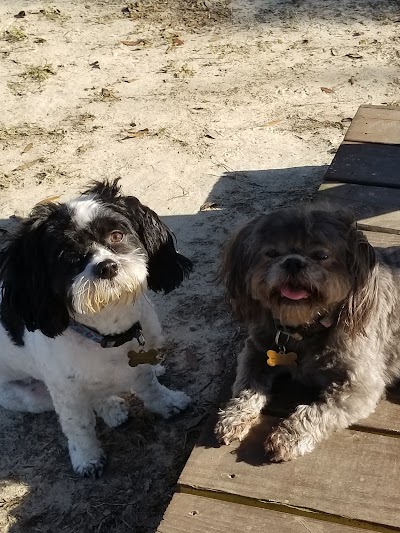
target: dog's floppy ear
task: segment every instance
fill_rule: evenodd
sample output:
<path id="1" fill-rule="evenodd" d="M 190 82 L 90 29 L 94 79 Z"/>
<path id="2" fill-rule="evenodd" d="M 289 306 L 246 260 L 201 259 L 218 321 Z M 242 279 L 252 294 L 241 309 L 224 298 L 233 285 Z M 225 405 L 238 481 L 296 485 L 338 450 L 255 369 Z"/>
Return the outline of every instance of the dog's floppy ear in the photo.
<path id="1" fill-rule="evenodd" d="M 260 305 L 256 300 L 252 299 L 248 289 L 248 276 L 254 251 L 252 249 L 252 235 L 255 224 L 258 219 L 254 219 L 246 224 L 233 235 L 228 241 L 224 249 L 221 263 L 218 274 L 218 280 L 224 284 L 227 292 L 228 298 L 235 314 L 241 320 L 249 320 L 259 313 Z"/>
<path id="2" fill-rule="evenodd" d="M 0 319 L 15 344 L 23 346 L 23 339 L 24 327 L 29 331 L 39 330 L 45 335 L 53 338 L 62 333 L 69 325 L 69 316 L 67 308 L 61 297 L 56 296 L 51 287 L 51 281 L 52 277 L 46 259 L 46 250 L 43 223 L 54 207 L 50 205 L 43 205 L 35 208 L 30 218 L 22 222 L 20 228 L 0 254 L 0 282 L 2 286 L 2 300 L 0 306 Z"/>
<path id="3" fill-rule="evenodd" d="M 357 227 L 353 222 L 348 235 L 347 244 L 347 267 L 352 280 L 352 288 L 344 309 L 344 323 L 350 334 L 354 335 L 358 333 L 365 334 L 365 326 L 367 321 L 373 310 L 378 288 L 377 281 L 377 275 L 375 267 L 376 263 L 376 256 L 374 248 L 370 245 L 365 235 Z"/>
<path id="4" fill-rule="evenodd" d="M 137 198 L 130 196 L 125 197 L 121 196 L 120 201 L 124 202 L 125 208 L 125 212 L 144 246 L 148 255 L 148 287 L 152 290 L 156 292 L 162 291 L 167 293 L 179 286 L 192 270 L 192 262 L 187 258 L 176 251 L 174 237 L 172 233 L 160 219 L 155 212 L 140 202 Z"/>

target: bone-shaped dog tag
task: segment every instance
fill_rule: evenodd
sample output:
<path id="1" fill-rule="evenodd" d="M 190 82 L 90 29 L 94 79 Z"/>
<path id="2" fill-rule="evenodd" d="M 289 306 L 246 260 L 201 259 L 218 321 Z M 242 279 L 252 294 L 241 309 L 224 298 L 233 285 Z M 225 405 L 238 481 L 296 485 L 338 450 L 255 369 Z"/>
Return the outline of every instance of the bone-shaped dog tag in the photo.
<path id="1" fill-rule="evenodd" d="M 129 366 L 135 367 L 141 364 L 147 364 L 156 365 L 160 363 L 159 354 L 158 350 L 154 349 L 149 349 L 151 350 L 137 352 L 133 351 L 129 351 L 127 355 L 129 359 Z"/>
<path id="2" fill-rule="evenodd" d="M 297 361 L 297 354 L 293 352 L 284 353 L 283 351 L 277 352 L 274 350 L 268 350 L 267 353 L 268 358 L 267 360 L 267 364 L 272 367 L 277 366 L 288 366 L 293 367 L 297 366 L 296 359 Z"/>

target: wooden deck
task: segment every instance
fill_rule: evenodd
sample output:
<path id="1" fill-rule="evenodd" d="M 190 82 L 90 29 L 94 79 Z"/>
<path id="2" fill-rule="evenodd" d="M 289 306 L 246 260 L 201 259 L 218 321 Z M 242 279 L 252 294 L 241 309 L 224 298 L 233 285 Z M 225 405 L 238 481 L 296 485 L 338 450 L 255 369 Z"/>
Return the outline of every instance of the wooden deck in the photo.
<path id="1" fill-rule="evenodd" d="M 177 490 L 158 529 L 158 533 L 240 533 L 249 532 L 288 533 L 354 533 L 367 530 L 381 532 L 400 531 L 400 394 L 394 390 L 378 407 L 373 415 L 350 429 L 337 433 L 306 456 L 289 463 L 266 464 L 263 454 L 262 443 L 276 417 L 286 412 L 299 396 L 292 390 L 281 391 L 260 424 L 245 441 L 228 446 L 218 446 L 212 438 L 213 416 L 191 455 L 179 479 Z M 361 226 L 366 232 L 371 243 L 378 246 L 400 246 L 400 109 L 377 106 L 360 106 L 343 142 L 326 174 L 317 198 L 353 208 Z"/>

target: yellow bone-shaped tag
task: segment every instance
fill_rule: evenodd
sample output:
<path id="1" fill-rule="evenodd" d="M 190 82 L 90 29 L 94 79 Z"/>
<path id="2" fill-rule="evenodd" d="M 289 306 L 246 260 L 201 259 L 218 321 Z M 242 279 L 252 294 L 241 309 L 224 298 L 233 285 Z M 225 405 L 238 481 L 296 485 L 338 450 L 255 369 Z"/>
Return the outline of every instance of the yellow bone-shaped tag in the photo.
<path id="1" fill-rule="evenodd" d="M 285 352 L 277 352 L 273 350 L 268 350 L 267 353 L 268 358 L 267 360 L 267 364 L 272 367 L 277 366 L 297 366 L 296 359 L 297 361 L 297 354 L 293 352 L 283 353 Z"/>
<path id="2" fill-rule="evenodd" d="M 160 363 L 159 354 L 158 350 L 154 349 L 149 349 L 151 350 L 137 352 L 133 351 L 129 351 L 127 355 L 129 359 L 129 366 L 133 367 L 137 366 L 141 364 L 147 364 L 156 365 Z"/>

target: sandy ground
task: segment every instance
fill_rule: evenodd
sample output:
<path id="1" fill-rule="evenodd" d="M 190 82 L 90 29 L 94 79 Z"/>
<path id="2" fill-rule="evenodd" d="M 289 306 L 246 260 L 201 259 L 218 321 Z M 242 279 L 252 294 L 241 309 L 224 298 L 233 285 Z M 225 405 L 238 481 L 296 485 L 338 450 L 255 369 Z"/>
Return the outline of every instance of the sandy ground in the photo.
<path id="1" fill-rule="evenodd" d="M 114 431 L 98 426 L 110 460 L 104 477 L 96 481 L 77 479 L 71 472 L 64 438 L 53 413 L 33 416 L 0 411 L 0 530 L 6 532 L 68 533 L 93 531 L 97 533 L 154 532 L 207 412 L 214 405 L 222 381 L 240 347 L 240 337 L 213 279 L 220 246 L 234 226 L 254 214 L 279 206 L 296 204 L 312 197 L 358 106 L 365 103 L 400 105 L 399 50 L 400 6 L 398 1 L 276 0 L 233 0 L 229 5 L 211 0 L 146 0 L 128 4 L 123 1 L 68 0 L 59 2 L 2 0 L 0 6 L 0 215 L 4 219 L 15 214 L 24 216 L 35 202 L 52 195 L 72 196 L 90 180 L 121 176 L 124 189 L 155 209 L 175 232 L 181 250 L 193 259 L 196 269 L 189 282 L 165 298 L 155 297 L 168 340 L 166 384 L 185 390 L 194 398 L 192 409 L 168 423 L 151 416 L 132 400 L 132 416 L 126 425 Z M 14 17 L 23 9 L 26 16 Z"/>

